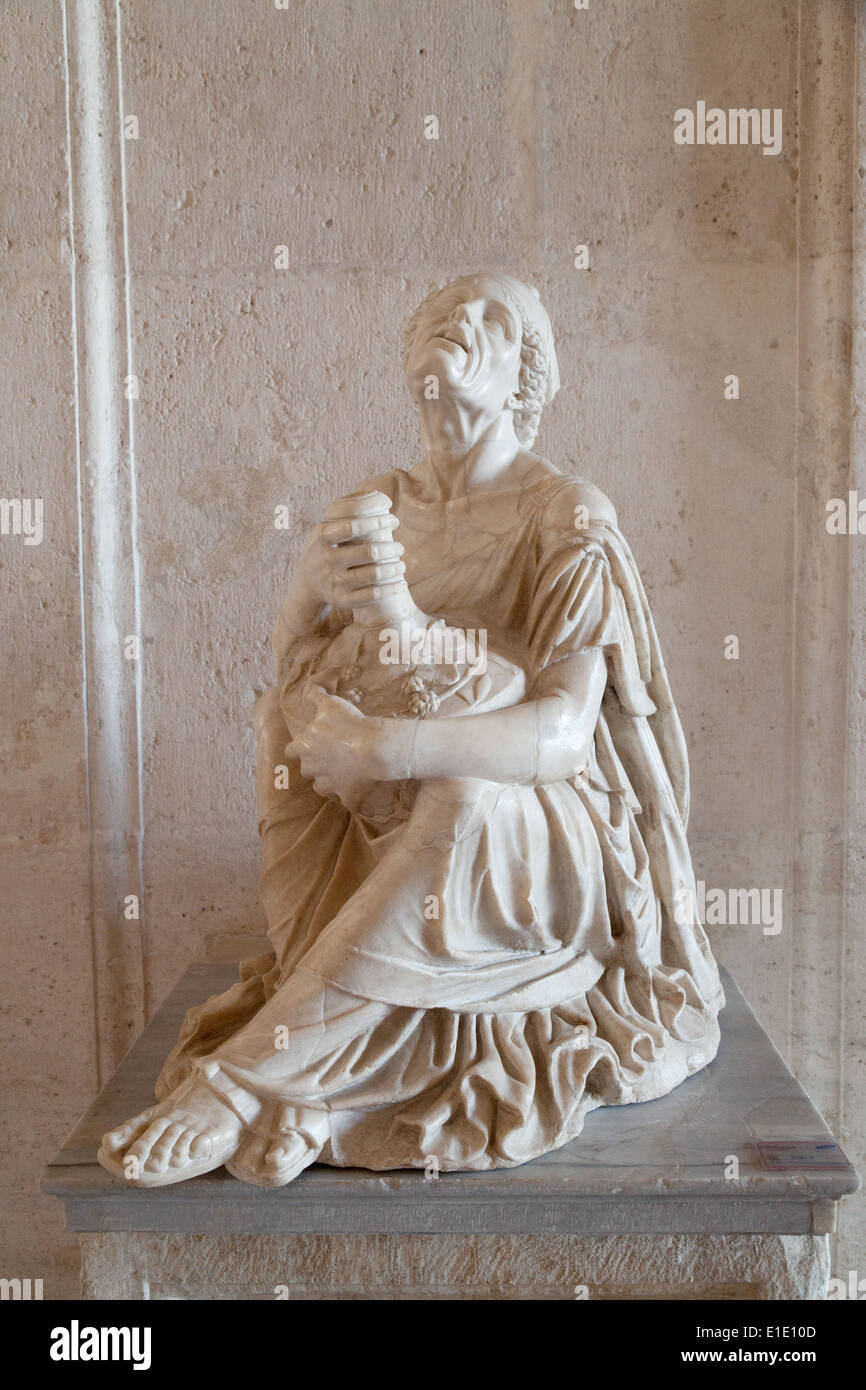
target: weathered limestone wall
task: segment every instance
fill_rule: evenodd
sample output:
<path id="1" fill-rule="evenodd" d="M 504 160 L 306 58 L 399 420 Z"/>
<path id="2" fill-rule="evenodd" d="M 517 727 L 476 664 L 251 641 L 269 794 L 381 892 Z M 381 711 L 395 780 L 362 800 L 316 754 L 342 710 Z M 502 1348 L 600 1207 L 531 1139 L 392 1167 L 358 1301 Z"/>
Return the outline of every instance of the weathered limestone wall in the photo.
<path id="1" fill-rule="evenodd" d="M 62 1210 L 37 1192 L 42 1163 L 91 1096 L 95 1085 L 92 968 L 88 923 L 90 876 L 83 727 L 73 351 L 70 309 L 70 266 L 62 16 L 59 4 L 46 3 L 5 5 L 0 16 L 0 85 L 3 205 L 0 263 L 4 308 L 0 350 L 0 497 L 43 503 L 42 543 L 29 544 L 12 530 L 0 536 L 0 643 L 2 654 L 0 733 L 0 886 L 2 950 L 2 1115 L 0 1183 L 0 1273 L 7 1277 L 44 1278 L 46 1289 L 74 1290 L 78 1263 L 76 1245 L 64 1234 Z"/>

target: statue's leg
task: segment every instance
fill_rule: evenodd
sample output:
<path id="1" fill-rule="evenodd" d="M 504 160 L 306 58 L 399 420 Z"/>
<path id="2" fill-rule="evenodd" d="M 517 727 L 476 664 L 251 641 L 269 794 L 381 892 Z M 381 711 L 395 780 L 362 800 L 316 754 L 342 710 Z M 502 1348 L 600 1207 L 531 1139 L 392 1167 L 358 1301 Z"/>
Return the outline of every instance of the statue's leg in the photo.
<path id="1" fill-rule="evenodd" d="M 189 1075 L 158 1104 L 105 1135 L 98 1158 L 109 1171 L 143 1187 L 174 1183 L 236 1160 L 240 1173 L 244 1148 L 247 1180 L 260 1181 L 277 1173 L 283 1183 L 314 1158 L 327 1138 L 327 1105 L 314 1103 L 325 1095 L 319 1073 L 346 1047 L 373 1030 L 390 1007 L 360 1000 L 310 975 L 296 976 L 291 966 L 336 911 L 374 863 L 362 837 L 352 846 L 337 884 L 332 871 L 351 831 L 350 814 L 319 797 L 291 761 L 286 786 L 275 775 L 283 761 L 287 731 L 274 689 L 264 696 L 257 707 L 259 824 L 263 843 L 263 873 L 259 892 L 268 917 L 269 932 L 284 979 L 271 1000 L 222 1047 L 193 1064 Z"/>
<path id="2" fill-rule="evenodd" d="M 329 1137 L 329 1099 L 358 1080 L 354 1066 L 370 1035 L 389 1014 L 405 1011 L 354 996 L 300 969 L 285 981 L 256 1016 L 221 1047 L 194 1063 L 189 1078 L 161 1103 L 106 1135 L 98 1157 L 110 1172 L 142 1187 L 175 1183 L 225 1164 L 245 1180 L 271 1186 L 284 1184 L 314 1160 Z"/>
<path id="3" fill-rule="evenodd" d="M 367 1047 L 376 1030 L 391 1014 L 407 1012 L 389 1005 L 358 998 L 302 969 L 293 972 L 251 1022 L 196 1066 L 210 1087 L 222 1096 L 246 1125 L 241 1143 L 226 1165 L 235 1176 L 258 1185 L 281 1186 L 290 1180 L 317 1158 L 330 1135 L 329 1113 L 334 1099 L 363 1080 L 369 1082 L 370 1060 Z"/>
<path id="4" fill-rule="evenodd" d="M 326 1098 L 335 1083 L 325 1076 L 348 1045 L 362 1039 L 392 1011 L 394 1006 L 362 999 L 300 967 L 285 980 L 249 1023 L 196 1065 L 214 1086 L 221 1086 L 226 1078 L 225 1092 L 245 1119 L 248 1111 L 239 1092 L 248 1092 L 256 1098 L 249 1118 L 255 1118 L 261 1102 L 302 1103 L 306 1099 Z"/>

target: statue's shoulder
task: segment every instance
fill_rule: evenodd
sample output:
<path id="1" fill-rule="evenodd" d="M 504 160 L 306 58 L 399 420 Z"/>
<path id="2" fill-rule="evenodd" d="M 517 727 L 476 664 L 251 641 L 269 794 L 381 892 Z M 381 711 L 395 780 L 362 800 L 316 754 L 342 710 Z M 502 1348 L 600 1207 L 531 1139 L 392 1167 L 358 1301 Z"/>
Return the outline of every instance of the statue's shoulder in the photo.
<path id="1" fill-rule="evenodd" d="M 536 485 L 543 510 L 543 525 L 555 531 L 574 530 L 575 518 L 579 515 L 581 526 L 601 523 L 618 526 L 617 514 L 611 501 L 601 489 L 585 478 L 563 474 L 545 461 L 540 460 L 545 466 Z"/>

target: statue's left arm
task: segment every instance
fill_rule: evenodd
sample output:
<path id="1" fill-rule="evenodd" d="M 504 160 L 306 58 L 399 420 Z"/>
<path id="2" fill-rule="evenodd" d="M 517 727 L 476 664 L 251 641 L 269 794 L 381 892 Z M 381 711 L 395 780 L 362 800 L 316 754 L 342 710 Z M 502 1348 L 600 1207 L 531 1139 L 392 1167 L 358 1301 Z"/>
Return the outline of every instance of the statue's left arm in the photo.
<path id="1" fill-rule="evenodd" d="M 447 777 L 469 777 L 504 783 L 543 785 L 576 776 L 587 763 L 607 678 L 603 652 L 594 649 L 574 656 L 543 673 L 535 685 L 537 697 L 507 709 L 453 718 L 421 720 L 389 719 L 380 722 L 388 727 L 373 733 L 379 763 L 376 780 L 394 780 L 407 777 L 423 781 Z"/>

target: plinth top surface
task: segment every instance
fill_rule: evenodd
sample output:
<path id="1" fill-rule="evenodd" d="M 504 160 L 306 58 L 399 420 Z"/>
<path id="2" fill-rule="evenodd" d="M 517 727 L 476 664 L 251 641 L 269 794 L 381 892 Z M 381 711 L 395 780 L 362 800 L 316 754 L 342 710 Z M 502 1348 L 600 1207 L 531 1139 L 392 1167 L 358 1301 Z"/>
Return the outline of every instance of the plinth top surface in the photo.
<path id="1" fill-rule="evenodd" d="M 376 1218 L 385 1197 L 401 1209 L 400 1229 L 437 1230 L 436 1207 L 466 1213 L 466 1227 L 478 1229 L 471 1210 L 484 1207 L 484 1229 L 497 1229 L 495 1210 L 512 1213 L 503 1228 L 514 1228 L 514 1210 L 521 1209 L 520 1229 L 547 1230 L 553 1213 L 583 1207 L 568 1229 L 592 1230 L 592 1207 L 634 1207 L 636 1229 L 651 1229 L 653 1204 L 672 1210 L 672 1199 L 689 1211 L 687 1229 L 726 1229 L 723 1205 L 755 1198 L 754 1212 L 772 1202 L 781 1208 L 835 1199 L 858 1190 L 859 1180 L 818 1111 L 782 1059 L 727 972 L 722 973 L 728 1003 L 720 1018 L 722 1038 L 717 1060 L 659 1100 L 590 1112 L 581 1135 L 564 1147 L 519 1167 L 484 1173 L 449 1173 L 431 1180 L 421 1170 L 378 1172 L 315 1165 L 285 1188 L 269 1191 L 239 1183 L 223 1170 L 170 1187 L 141 1190 L 113 1178 L 95 1161 L 100 1139 L 108 1129 L 154 1103 L 153 1084 L 189 1007 L 227 988 L 237 977 L 237 965 L 197 963 L 190 967 L 47 1168 L 42 1189 L 78 1206 L 77 1229 L 213 1230 L 230 1209 L 232 1230 L 390 1229 L 390 1223 Z M 793 1229 L 780 1214 L 777 1230 Z M 738 1215 L 736 1229 L 748 1229 L 748 1222 Z"/>

